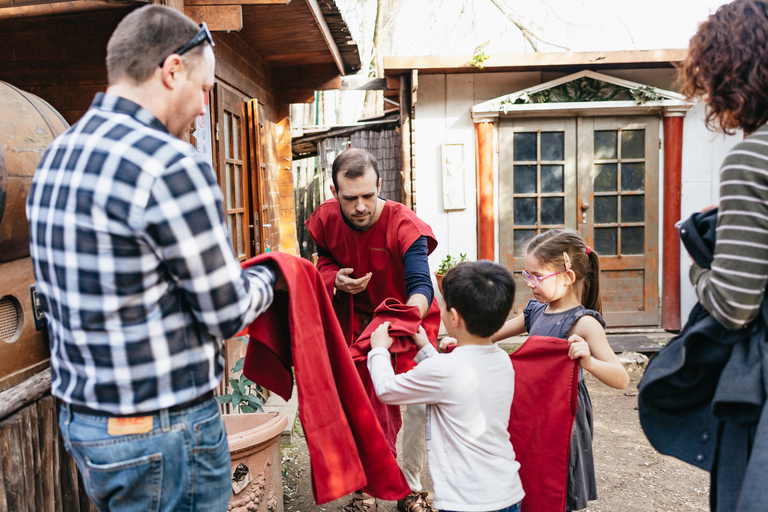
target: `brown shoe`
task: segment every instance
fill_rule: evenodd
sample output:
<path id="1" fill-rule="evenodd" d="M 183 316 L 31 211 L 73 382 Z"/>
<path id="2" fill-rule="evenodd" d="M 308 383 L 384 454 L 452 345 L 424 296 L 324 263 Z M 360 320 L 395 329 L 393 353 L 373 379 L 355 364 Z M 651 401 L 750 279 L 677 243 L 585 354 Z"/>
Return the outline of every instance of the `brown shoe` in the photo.
<path id="1" fill-rule="evenodd" d="M 375 497 L 358 492 L 352 494 L 351 502 L 343 508 L 343 512 L 378 512 L 377 502 Z"/>
<path id="2" fill-rule="evenodd" d="M 439 512 L 433 508 L 431 503 L 427 501 L 428 492 L 418 492 L 412 491 L 412 492 L 397 502 L 397 510 L 400 512 Z"/>

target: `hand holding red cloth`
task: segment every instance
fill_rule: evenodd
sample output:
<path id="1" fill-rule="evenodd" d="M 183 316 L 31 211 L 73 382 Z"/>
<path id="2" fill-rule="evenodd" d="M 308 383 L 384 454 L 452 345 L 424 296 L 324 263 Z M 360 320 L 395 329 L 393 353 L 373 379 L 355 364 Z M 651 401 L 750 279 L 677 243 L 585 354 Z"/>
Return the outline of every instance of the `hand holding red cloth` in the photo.
<path id="1" fill-rule="evenodd" d="M 531 336 L 520 348 L 510 355 L 515 372 L 515 388 L 508 430 L 517 461 L 521 464 L 519 472 L 525 493 L 522 505 L 522 512 L 553 511 L 565 511 L 570 443 L 577 404 L 578 361 L 568 358 L 568 341 L 563 339 L 538 336 Z"/>
<path id="2" fill-rule="evenodd" d="M 430 341 L 435 347 L 439 326 L 439 315 L 429 314 L 423 321 L 418 306 L 410 306 L 395 298 L 387 298 L 375 310 L 371 321 L 358 339 L 349 348 L 370 401 L 387 440 L 392 453 L 396 455 L 396 441 L 402 422 L 399 406 L 383 404 L 378 400 L 367 366 L 367 355 L 371 348 L 370 338 L 374 330 L 384 322 L 390 322 L 389 335 L 393 338 L 393 343 L 389 350 L 396 362 L 395 367 L 396 373 L 405 373 L 415 366 L 414 359 L 418 351 L 410 335 L 418 332 L 419 326 L 423 325 Z"/>
<path id="3" fill-rule="evenodd" d="M 387 298 L 375 310 L 369 324 L 360 336 L 350 347 L 350 351 L 355 362 L 367 361 L 367 355 L 370 350 L 370 338 L 374 330 L 384 322 L 390 322 L 389 335 L 393 338 L 393 343 L 389 350 L 390 354 L 397 355 L 402 353 L 402 357 L 396 357 L 396 373 L 403 373 L 415 367 L 414 359 L 418 351 L 411 337 L 418 332 L 418 328 L 423 324 L 430 342 L 437 348 L 436 342 L 439 326 L 439 315 L 428 315 L 423 321 L 418 306 L 407 305 L 395 298 Z"/>
<path id="4" fill-rule="evenodd" d="M 313 496 L 319 505 L 359 490 L 385 500 L 396 500 L 406 495 L 410 490 L 383 434 L 351 357 L 321 276 L 311 262 L 280 252 L 270 252 L 243 262 L 244 268 L 257 264 L 270 262 L 278 267 L 287 282 L 288 293 L 276 292 L 272 306 L 252 323 L 248 330 L 250 338 L 243 369 L 245 376 L 288 400 L 292 391 L 291 365 L 294 367 L 299 401 L 299 415 L 303 425 L 312 463 Z"/>

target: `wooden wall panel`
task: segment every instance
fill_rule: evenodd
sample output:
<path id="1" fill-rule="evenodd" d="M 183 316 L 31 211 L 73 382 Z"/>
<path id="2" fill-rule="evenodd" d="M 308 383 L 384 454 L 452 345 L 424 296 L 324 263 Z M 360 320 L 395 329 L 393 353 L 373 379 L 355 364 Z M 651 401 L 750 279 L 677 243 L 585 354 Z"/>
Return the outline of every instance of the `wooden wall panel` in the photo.
<path id="1" fill-rule="evenodd" d="M 131 9 L 116 9 L 106 11 L 75 13 L 57 16 L 0 20 L 0 46 L 6 50 L 0 53 L 0 79 L 39 96 L 48 102 L 63 115 L 70 124 L 78 120 L 88 108 L 97 92 L 106 90 L 108 81 L 105 62 L 107 41 L 118 23 Z"/>

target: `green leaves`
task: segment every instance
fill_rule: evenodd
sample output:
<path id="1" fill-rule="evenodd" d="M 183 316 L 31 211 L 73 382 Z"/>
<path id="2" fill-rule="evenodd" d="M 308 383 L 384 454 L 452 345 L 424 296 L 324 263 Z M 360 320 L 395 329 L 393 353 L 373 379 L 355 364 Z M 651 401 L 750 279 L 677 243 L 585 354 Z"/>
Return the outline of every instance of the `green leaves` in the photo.
<path id="1" fill-rule="evenodd" d="M 233 409 L 246 413 L 263 412 L 265 399 L 263 393 L 263 389 L 253 381 L 249 379 L 241 373 L 237 378 L 229 378 L 228 380 L 231 393 L 223 394 L 217 398 L 220 404 L 232 404 Z M 235 364 L 231 371 L 232 375 L 242 371 L 244 358 L 240 358 Z"/>

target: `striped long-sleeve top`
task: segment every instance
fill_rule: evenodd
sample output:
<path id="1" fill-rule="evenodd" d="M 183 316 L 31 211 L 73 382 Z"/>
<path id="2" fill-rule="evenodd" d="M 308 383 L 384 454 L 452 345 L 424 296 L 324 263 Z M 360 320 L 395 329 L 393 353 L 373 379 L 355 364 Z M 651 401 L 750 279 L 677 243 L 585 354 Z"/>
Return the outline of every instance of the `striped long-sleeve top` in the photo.
<path id="1" fill-rule="evenodd" d="M 730 329 L 739 329 L 758 315 L 765 293 L 766 282 L 768 278 L 768 126 L 764 125 L 742 141 L 729 152 L 721 168 L 720 198 L 714 260 L 709 271 L 692 264 L 690 277 L 702 305 L 721 323 Z"/>

